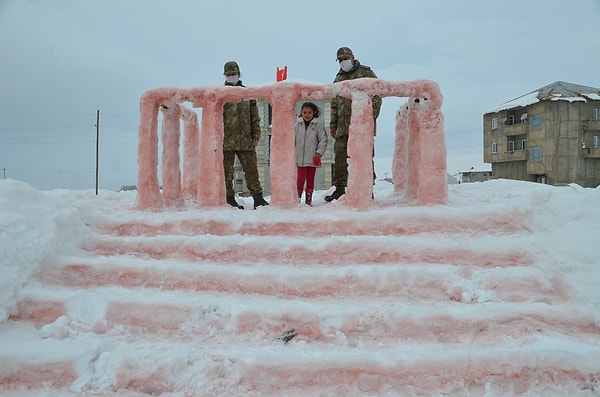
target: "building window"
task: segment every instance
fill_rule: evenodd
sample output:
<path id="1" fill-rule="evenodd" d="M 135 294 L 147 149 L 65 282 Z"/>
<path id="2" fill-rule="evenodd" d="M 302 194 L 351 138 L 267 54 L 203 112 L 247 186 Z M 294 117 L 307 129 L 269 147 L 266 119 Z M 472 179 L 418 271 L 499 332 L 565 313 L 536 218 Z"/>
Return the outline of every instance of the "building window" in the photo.
<path id="1" fill-rule="evenodd" d="M 593 115 L 594 120 L 600 120 L 600 110 L 599 108 L 595 108 L 594 110 L 593 108 L 593 112 L 594 116 Z"/>
<path id="2" fill-rule="evenodd" d="M 527 150 L 527 140 L 525 139 L 524 138 L 521 142 L 522 146 L 521 144 L 521 148 L 524 152 L 524 150 Z"/>
<path id="3" fill-rule="evenodd" d="M 531 154 L 531 161 L 535 163 L 541 163 L 542 161 L 542 150 L 541 146 L 533 146 L 530 152 Z"/>
<path id="4" fill-rule="evenodd" d="M 498 152 L 497 143 L 492 143 L 492 154 L 497 154 Z"/>
<path id="5" fill-rule="evenodd" d="M 508 115 L 508 118 L 506 122 L 507 125 L 513 125 L 514 123 L 514 115 Z"/>
<path id="6" fill-rule="evenodd" d="M 510 152 L 514 152 L 515 148 L 515 141 L 508 141 L 508 151 Z"/>
<path id="7" fill-rule="evenodd" d="M 542 115 L 540 114 L 536 114 L 531 117 L 531 123 L 530 121 L 531 129 L 534 130 L 541 130 L 542 128 Z"/>
<path id="8" fill-rule="evenodd" d="M 600 136 L 597 135 L 593 137 L 593 147 L 596 148 L 600 147 Z"/>
<path id="9" fill-rule="evenodd" d="M 491 128 L 493 129 L 497 129 L 497 118 L 492 118 L 491 123 Z"/>

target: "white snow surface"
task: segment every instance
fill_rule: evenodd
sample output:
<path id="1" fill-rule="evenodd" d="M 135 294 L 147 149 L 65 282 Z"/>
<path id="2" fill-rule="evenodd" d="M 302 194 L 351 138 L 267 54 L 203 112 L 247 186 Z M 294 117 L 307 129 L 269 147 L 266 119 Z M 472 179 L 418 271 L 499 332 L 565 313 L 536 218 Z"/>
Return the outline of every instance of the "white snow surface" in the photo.
<path id="1" fill-rule="evenodd" d="M 598 253 L 600 214 L 600 190 L 576 186 L 552 186 L 507 180 L 450 185 L 447 206 L 418 207 L 406 205 L 390 183 L 377 181 L 373 207 L 365 211 L 349 210 L 342 199 L 325 205 L 325 191 L 314 192 L 314 205 L 285 210 L 273 206 L 241 211 L 230 207 L 199 209 L 191 203 L 185 209 L 143 213 L 134 209 L 136 192 L 54 190 L 42 192 L 14 179 L 0 182 L 0 396 L 150 395 L 173 396 L 237 395 L 384 396 L 600 396 L 600 261 Z M 212 222 L 233 233 L 184 233 L 186 222 L 204 227 Z M 396 222 L 407 229 L 390 235 L 351 233 L 381 225 L 389 228 Z M 280 338 L 293 328 L 297 335 L 285 344 Z M 348 221 L 348 231 L 327 229 Z M 264 230 L 243 234 L 242 229 L 262 226 Z M 252 207 L 252 199 L 240 198 L 247 209 Z M 285 224 L 286 228 L 271 233 L 268 228 Z"/>

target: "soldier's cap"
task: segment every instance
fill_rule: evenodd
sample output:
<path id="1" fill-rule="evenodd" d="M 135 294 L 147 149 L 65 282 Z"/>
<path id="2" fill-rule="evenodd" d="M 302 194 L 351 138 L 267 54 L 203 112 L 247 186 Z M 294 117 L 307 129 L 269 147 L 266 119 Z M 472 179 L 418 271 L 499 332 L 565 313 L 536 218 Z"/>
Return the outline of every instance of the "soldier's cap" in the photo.
<path id="1" fill-rule="evenodd" d="M 224 64 L 224 74 L 231 73 L 240 73 L 240 70 L 238 64 L 234 61 L 229 61 Z"/>
<path id="2" fill-rule="evenodd" d="M 350 48 L 346 47 L 342 47 L 338 49 L 337 52 L 336 60 L 339 60 L 339 58 L 347 56 L 351 56 L 350 57 L 354 56 L 352 51 Z"/>

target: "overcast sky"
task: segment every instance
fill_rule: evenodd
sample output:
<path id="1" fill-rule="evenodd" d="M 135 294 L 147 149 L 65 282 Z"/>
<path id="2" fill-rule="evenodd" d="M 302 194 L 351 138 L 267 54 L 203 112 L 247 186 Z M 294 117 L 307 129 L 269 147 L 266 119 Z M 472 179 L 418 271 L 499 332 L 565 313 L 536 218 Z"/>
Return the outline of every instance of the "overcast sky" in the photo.
<path id="1" fill-rule="evenodd" d="M 96 111 L 100 109 L 99 189 L 118 190 L 120 186 L 137 183 L 137 134 L 140 96 L 147 90 L 165 86 L 188 88 L 223 84 L 223 64 L 229 60 L 238 60 L 245 85 L 275 84 L 276 67 L 288 66 L 288 78 L 326 84 L 331 83 L 339 67 L 334 58 L 338 46 L 350 46 L 361 63 L 370 66 L 380 78 L 391 81 L 434 80 L 442 88 L 449 174 L 470 169 L 492 169 L 483 162 L 482 113 L 502 103 L 558 80 L 600 88 L 600 42 L 598 35 L 600 0 L 514 0 L 492 1 L 477 0 L 369 1 L 287 1 L 103 0 L 0 0 L 0 176 L 24 181 L 40 189 L 91 189 L 95 187 L 96 141 Z M 394 132 L 394 114 L 405 98 L 385 98 L 378 124 L 376 156 L 390 158 Z"/>

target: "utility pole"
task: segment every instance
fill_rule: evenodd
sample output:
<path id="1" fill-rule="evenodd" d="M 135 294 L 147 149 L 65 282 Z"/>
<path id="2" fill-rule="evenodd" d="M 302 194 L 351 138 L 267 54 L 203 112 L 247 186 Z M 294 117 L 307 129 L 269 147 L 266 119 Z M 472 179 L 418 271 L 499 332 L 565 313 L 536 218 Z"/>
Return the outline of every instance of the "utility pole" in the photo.
<path id="1" fill-rule="evenodd" d="M 98 171 L 99 169 L 98 164 L 99 164 L 98 160 L 99 150 L 99 110 L 97 110 L 96 125 L 96 186 L 95 184 L 96 189 L 95 192 L 97 196 L 98 194 Z"/>

